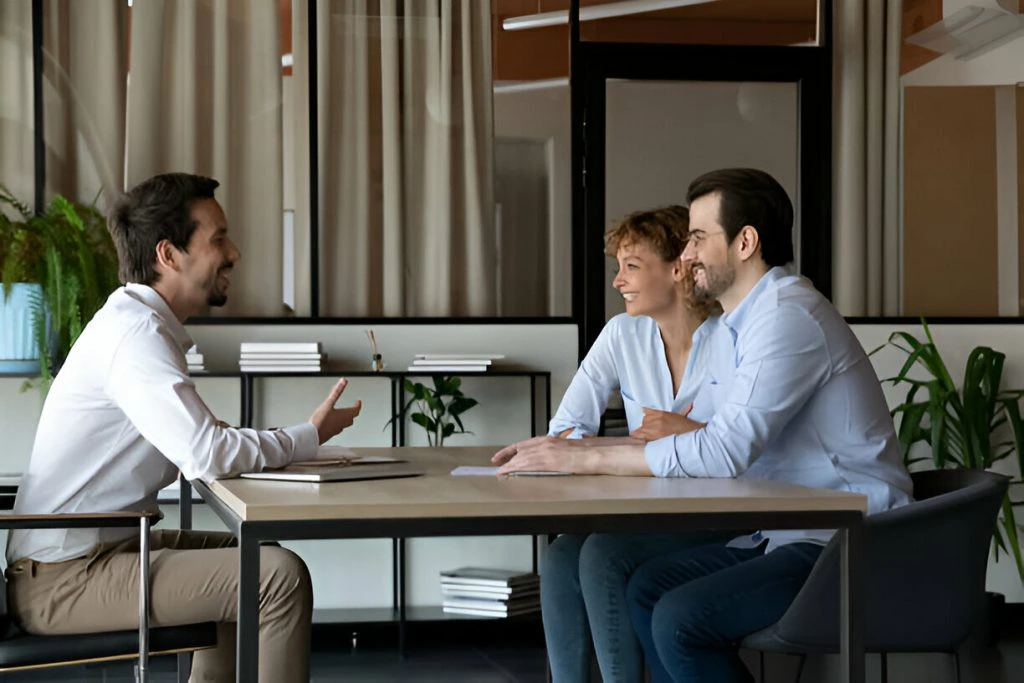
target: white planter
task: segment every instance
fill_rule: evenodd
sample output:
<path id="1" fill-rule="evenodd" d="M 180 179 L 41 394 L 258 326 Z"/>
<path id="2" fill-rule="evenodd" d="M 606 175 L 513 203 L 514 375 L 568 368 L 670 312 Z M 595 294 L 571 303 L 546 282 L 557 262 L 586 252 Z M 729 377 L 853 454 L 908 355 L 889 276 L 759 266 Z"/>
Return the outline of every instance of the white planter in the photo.
<path id="1" fill-rule="evenodd" d="M 40 371 L 39 354 L 33 329 L 32 312 L 32 297 L 42 296 L 42 292 L 40 284 L 14 284 L 9 296 L 5 298 L 0 289 L 0 375 L 17 375 L 36 374 Z"/>

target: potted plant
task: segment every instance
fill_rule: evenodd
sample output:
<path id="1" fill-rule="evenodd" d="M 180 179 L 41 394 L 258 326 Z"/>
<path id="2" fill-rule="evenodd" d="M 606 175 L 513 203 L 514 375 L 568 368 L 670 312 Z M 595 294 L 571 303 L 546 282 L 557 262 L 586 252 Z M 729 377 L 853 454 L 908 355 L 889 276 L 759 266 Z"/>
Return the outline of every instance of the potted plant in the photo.
<path id="1" fill-rule="evenodd" d="M 394 419 L 403 419 L 408 415 L 412 421 L 422 427 L 427 432 L 428 444 L 432 446 L 442 446 L 446 438 L 454 434 L 469 433 L 465 430 L 460 416 L 476 405 L 477 401 L 464 395 L 461 390 L 461 379 L 457 377 L 433 376 L 433 387 L 408 379 L 404 379 L 404 389 L 411 397 L 395 416 L 385 424 L 386 428 Z M 409 414 L 414 405 L 418 410 Z"/>
<path id="2" fill-rule="evenodd" d="M 105 218 L 95 207 L 77 204 L 56 194 L 43 212 L 38 214 L 0 186 L 0 272 L 4 293 L 1 301 L 6 302 L 19 284 L 37 285 L 29 290 L 26 325 L 31 329 L 39 359 L 39 372 L 44 390 L 86 324 L 118 285 L 116 250 L 107 231 Z"/>
<path id="3" fill-rule="evenodd" d="M 987 470 L 1000 461 L 1013 457 L 1016 480 L 1012 481 L 993 533 L 993 555 L 997 561 L 1003 552 L 1012 557 L 1023 583 L 1024 572 L 1018 526 L 1015 517 L 1014 486 L 1024 483 L 1024 424 L 1019 404 L 1024 390 L 1002 388 L 1005 354 L 986 346 L 977 346 L 969 353 L 961 382 L 955 381 L 937 348 L 927 322 L 921 318 L 924 340 L 902 330 L 891 334 L 886 344 L 874 350 L 871 354 L 888 347 L 898 349 L 907 357 L 897 374 L 884 380 L 895 386 L 907 386 L 907 392 L 902 402 L 891 410 L 893 418 L 900 416 L 897 435 L 908 469 L 920 462 L 930 460 L 935 469 L 960 468 Z M 932 457 L 911 457 L 911 447 L 919 442 L 928 443 Z"/>

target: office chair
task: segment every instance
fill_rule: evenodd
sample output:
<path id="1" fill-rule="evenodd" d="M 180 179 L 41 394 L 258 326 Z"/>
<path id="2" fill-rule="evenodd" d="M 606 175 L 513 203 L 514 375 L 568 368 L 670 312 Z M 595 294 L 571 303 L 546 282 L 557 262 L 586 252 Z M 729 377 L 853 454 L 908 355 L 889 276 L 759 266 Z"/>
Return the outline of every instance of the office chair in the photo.
<path id="1" fill-rule="evenodd" d="M 23 632 L 12 622 L 7 613 L 5 599 L 0 602 L 0 672 L 36 669 L 87 663 L 137 659 L 135 680 L 146 683 L 149 676 L 149 656 L 184 653 L 216 646 L 216 625 L 212 622 L 156 628 L 149 628 L 149 544 L 151 523 L 160 516 L 156 513 L 119 512 L 96 514 L 56 514 L 24 515 L 0 514 L 0 529 L 126 527 L 139 526 L 140 550 L 140 625 L 138 630 L 66 635 L 34 635 Z M 6 582 L 0 584 L 0 595 L 6 598 Z M 188 675 L 179 668 L 179 680 Z"/>
<path id="2" fill-rule="evenodd" d="M 881 653 L 881 683 L 887 682 L 887 654 L 895 652 L 944 652 L 953 655 L 957 683 L 961 682 L 958 648 L 975 626 L 984 597 L 988 550 L 997 516 L 1008 487 L 1008 478 L 994 473 L 971 470 L 934 470 L 912 474 L 915 502 L 865 519 L 861 565 L 865 651 Z M 801 656 L 796 678 L 799 683 L 807 653 L 837 653 L 839 636 L 839 539 L 833 539 L 825 548 L 807 580 L 785 614 L 775 624 L 743 639 L 740 646 L 761 652 L 761 683 L 765 683 L 763 652 L 782 652 Z"/>

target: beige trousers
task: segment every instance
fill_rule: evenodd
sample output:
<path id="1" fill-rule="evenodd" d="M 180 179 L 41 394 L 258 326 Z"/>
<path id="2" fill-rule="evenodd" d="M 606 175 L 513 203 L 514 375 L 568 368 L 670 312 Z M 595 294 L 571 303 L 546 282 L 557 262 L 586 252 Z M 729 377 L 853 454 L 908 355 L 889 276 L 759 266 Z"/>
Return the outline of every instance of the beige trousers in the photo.
<path id="1" fill-rule="evenodd" d="M 138 627 L 138 539 L 100 546 L 87 556 L 58 563 L 41 563 L 30 560 L 17 561 L 7 570 L 9 611 L 26 632 L 38 634 L 62 634 L 132 629 Z M 194 657 L 191 681 L 234 682 L 239 554 L 234 537 L 224 532 L 153 531 L 151 550 L 151 626 L 165 626 L 210 621 L 219 622 L 217 648 L 198 652 Z M 308 682 L 312 599 L 312 587 L 307 567 L 296 554 L 276 546 L 262 546 L 260 560 L 260 606 L 259 681 L 269 683 Z"/>

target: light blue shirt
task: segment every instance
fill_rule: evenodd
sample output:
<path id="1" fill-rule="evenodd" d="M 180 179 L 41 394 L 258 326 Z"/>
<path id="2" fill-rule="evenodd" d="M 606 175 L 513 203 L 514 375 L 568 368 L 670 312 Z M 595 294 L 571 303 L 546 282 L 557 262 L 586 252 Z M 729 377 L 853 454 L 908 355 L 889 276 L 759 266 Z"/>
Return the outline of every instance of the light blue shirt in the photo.
<path id="1" fill-rule="evenodd" d="M 713 416 L 704 429 L 647 443 L 645 458 L 654 475 L 665 477 L 750 477 L 781 480 L 808 486 L 861 493 L 867 496 L 869 515 L 908 503 L 912 494 L 912 483 L 902 463 L 894 428 L 879 380 L 862 347 L 834 306 L 803 277 L 787 275 L 783 268 L 775 268 L 768 272 L 734 311 L 724 315 L 709 341 L 708 374 L 695 402 Z M 827 541 L 832 531 L 768 531 L 770 546 L 797 540 Z"/>
<path id="2" fill-rule="evenodd" d="M 678 391 L 673 391 L 672 379 L 658 325 L 652 318 L 645 316 L 632 317 L 623 312 L 607 322 L 578 369 L 549 425 L 549 435 L 557 435 L 571 428 L 570 439 L 596 435 L 609 398 L 618 390 L 621 394 L 630 432 L 642 426 L 644 406 L 665 411 L 680 412 L 693 401 L 703 381 L 709 347 L 704 341 L 717 326 L 717 318 L 707 319 L 695 333 L 691 350 Z"/>

